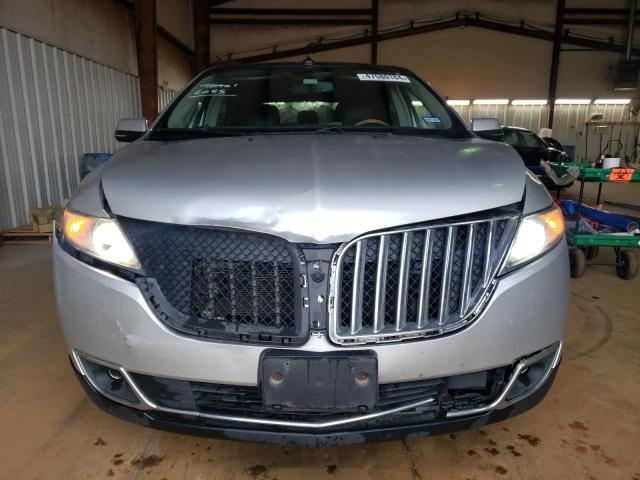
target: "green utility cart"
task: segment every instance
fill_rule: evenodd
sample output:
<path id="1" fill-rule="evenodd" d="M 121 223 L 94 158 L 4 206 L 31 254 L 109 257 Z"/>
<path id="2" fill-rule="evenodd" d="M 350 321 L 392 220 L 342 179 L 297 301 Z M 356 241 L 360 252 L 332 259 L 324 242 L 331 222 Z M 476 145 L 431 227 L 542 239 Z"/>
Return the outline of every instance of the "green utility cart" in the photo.
<path id="1" fill-rule="evenodd" d="M 620 183 L 640 182 L 640 168 L 612 168 L 608 169 L 594 168 L 591 163 L 566 162 L 550 164 L 558 175 L 565 175 L 569 166 L 577 166 L 581 170 L 577 180 L 581 182 L 577 203 L 576 220 L 575 227 L 567 231 L 566 235 L 569 246 L 571 276 L 575 278 L 583 276 L 586 266 L 586 260 L 590 260 L 596 257 L 600 247 L 609 247 L 614 249 L 616 256 L 616 271 L 619 277 L 626 279 L 632 279 L 637 275 L 638 265 L 635 249 L 640 248 L 640 235 L 623 235 L 607 233 L 599 234 L 580 232 L 580 221 L 584 198 L 584 187 L 586 182 L 599 183 L 597 199 L 596 203 L 600 204 L 602 196 L 602 187 L 605 182 Z"/>

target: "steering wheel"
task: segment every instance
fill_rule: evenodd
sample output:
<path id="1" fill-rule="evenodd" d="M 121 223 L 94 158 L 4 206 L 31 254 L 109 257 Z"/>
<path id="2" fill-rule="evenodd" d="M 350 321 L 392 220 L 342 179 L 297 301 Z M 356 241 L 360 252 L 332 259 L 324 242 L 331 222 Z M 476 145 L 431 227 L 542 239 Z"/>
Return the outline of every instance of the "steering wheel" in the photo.
<path id="1" fill-rule="evenodd" d="M 364 119 L 354 124 L 354 126 L 362 126 L 368 124 L 373 124 L 385 126 L 390 126 L 390 124 L 381 120 L 372 118 L 367 118 L 369 119 Z"/>

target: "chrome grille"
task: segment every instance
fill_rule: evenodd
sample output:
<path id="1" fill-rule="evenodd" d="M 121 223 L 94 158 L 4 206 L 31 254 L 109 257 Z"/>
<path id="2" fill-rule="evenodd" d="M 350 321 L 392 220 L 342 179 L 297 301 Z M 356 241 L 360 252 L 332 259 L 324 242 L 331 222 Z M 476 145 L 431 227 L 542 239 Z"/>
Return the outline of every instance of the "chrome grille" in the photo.
<path id="1" fill-rule="evenodd" d="M 481 309 L 491 289 L 493 279 L 515 231 L 516 215 L 439 225 L 405 229 L 366 235 L 342 246 L 334 258 L 331 309 L 331 338 L 338 343 L 361 343 L 391 341 L 445 333 L 460 328 L 469 322 Z"/>

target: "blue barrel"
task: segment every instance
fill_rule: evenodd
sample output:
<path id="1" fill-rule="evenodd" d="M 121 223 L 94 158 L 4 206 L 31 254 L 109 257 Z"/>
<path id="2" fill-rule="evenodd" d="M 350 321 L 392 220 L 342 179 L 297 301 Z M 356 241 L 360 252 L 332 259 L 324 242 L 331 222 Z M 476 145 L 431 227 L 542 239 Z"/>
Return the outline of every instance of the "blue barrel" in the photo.
<path id="1" fill-rule="evenodd" d="M 83 178 L 106 162 L 113 155 L 110 153 L 84 153 L 81 165 L 81 178 Z"/>

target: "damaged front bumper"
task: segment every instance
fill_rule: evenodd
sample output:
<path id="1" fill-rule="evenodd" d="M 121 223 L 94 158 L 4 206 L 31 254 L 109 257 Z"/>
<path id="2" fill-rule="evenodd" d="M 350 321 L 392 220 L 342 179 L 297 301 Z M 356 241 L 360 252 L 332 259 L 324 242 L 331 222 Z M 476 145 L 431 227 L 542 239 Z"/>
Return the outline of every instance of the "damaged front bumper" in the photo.
<path id="1" fill-rule="evenodd" d="M 562 344 L 557 344 L 519 360 L 505 371 L 505 381 L 490 399 L 479 405 L 462 407 L 445 399 L 438 393 L 391 408 L 380 408 L 370 413 L 333 416 L 327 419 L 320 418 L 309 421 L 310 415 L 300 415 L 305 421 L 296 420 L 295 414 L 285 419 L 277 415 L 271 417 L 265 412 L 256 416 L 213 413 L 190 407 L 187 401 L 183 408 L 167 407 L 167 393 L 152 400 L 140 383 L 141 376 L 131 373 L 120 367 L 74 352 L 72 362 L 83 386 L 94 402 L 106 412 L 131 422 L 168 431 L 249 441 L 310 446 L 346 444 L 430 435 L 479 427 L 514 416 L 533 407 L 545 396 L 555 377 L 561 358 Z M 180 396 L 173 392 L 172 397 Z"/>
<path id="2" fill-rule="evenodd" d="M 559 361 L 565 325 L 568 294 L 566 245 L 562 243 L 528 266 L 501 277 L 485 310 L 472 324 L 452 334 L 429 339 L 367 346 L 377 357 L 377 380 L 380 388 L 410 389 L 414 383 L 420 386 L 420 395 L 408 395 L 390 405 L 379 400 L 373 410 L 336 415 L 292 414 L 288 416 L 239 409 L 235 412 L 204 406 L 182 390 L 153 393 L 143 381 L 197 385 L 201 392 L 214 387 L 234 388 L 252 395 L 260 389 L 259 369 L 266 346 L 209 341 L 183 336 L 167 328 L 155 316 L 135 284 L 81 262 L 69 255 L 55 242 L 53 247 L 56 296 L 61 323 L 73 362 L 82 384 L 96 404 L 109 413 L 133 422 L 167 430 L 245 440 L 286 444 L 321 445 L 401 438 L 474 428 L 523 412 L 541 400 L 551 384 Z M 469 402 L 467 392 L 457 398 L 451 395 L 451 379 L 484 373 L 495 387 Z M 302 354 L 328 355 L 363 349 L 340 347 L 330 342 L 326 335 L 310 335 L 306 343 L 296 350 Z M 255 402 L 258 409 L 263 407 L 259 397 Z"/>

